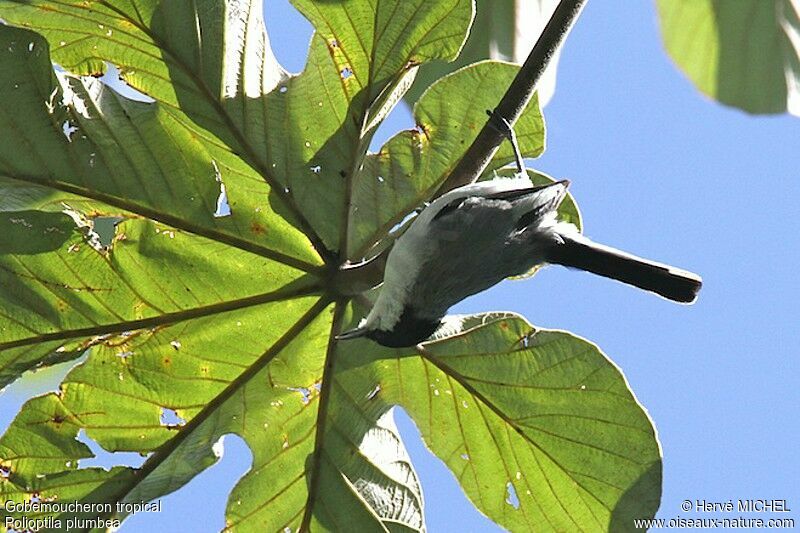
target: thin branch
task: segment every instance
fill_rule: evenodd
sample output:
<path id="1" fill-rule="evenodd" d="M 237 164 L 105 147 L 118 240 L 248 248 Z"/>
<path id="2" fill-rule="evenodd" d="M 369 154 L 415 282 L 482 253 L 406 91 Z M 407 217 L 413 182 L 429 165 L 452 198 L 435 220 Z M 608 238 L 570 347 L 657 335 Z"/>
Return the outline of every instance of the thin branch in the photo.
<path id="1" fill-rule="evenodd" d="M 513 125 L 521 115 L 533 95 L 538 83 L 556 51 L 563 41 L 588 0 L 561 0 L 530 53 L 494 111 Z M 488 121 L 484 126 L 451 173 L 433 197 L 438 197 L 452 189 L 474 182 L 482 173 L 488 165 L 505 137 L 498 129 L 491 126 Z"/>
<path id="2" fill-rule="evenodd" d="M 564 40 L 583 8 L 587 0 L 561 0 L 530 53 L 495 109 L 496 113 L 513 125 L 522 113 L 530 100 L 539 81 L 550 62 L 555 52 Z M 453 171 L 434 195 L 435 198 L 457 187 L 474 182 L 486 168 L 505 137 L 498 129 L 490 125 L 488 121 L 457 164 Z M 343 294 L 352 294 L 375 286 L 382 281 L 390 246 L 372 260 L 359 266 L 340 270 L 335 280 L 335 284 Z"/>

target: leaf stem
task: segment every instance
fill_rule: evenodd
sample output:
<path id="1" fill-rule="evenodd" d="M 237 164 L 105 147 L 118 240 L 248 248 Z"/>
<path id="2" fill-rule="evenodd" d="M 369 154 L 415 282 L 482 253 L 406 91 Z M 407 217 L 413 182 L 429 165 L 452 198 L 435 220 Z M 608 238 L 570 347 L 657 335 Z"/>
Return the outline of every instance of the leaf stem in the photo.
<path id="1" fill-rule="evenodd" d="M 309 460 L 310 468 L 305 472 L 308 480 L 308 494 L 301 523 L 297 532 L 308 532 L 311 520 L 314 515 L 314 508 L 320 489 L 320 472 L 328 414 L 328 409 L 330 405 L 334 375 L 335 354 L 337 343 L 335 339 L 335 334 L 341 331 L 341 326 L 346 308 L 344 299 L 336 302 L 331 332 L 328 344 L 319 396 L 320 400 L 317 414 L 314 450 Z"/>
<path id="2" fill-rule="evenodd" d="M 30 337 L 20 338 L 0 343 L 0 352 L 18 347 L 34 345 L 45 342 L 60 340 L 66 341 L 139 330 L 166 326 L 194 319 L 268 303 L 286 300 L 320 293 L 322 288 L 317 281 L 307 276 L 293 281 L 273 291 L 226 301 L 171 312 L 145 318 L 98 325 L 84 328 L 71 329 L 38 334 Z"/>

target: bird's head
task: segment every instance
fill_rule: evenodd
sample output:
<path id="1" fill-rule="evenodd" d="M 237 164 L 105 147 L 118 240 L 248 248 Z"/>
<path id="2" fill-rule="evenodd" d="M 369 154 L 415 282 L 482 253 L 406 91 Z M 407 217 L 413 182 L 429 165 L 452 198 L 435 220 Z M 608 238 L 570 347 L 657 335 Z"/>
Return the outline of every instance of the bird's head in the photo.
<path id="1" fill-rule="evenodd" d="M 364 319 L 358 327 L 335 336 L 337 340 L 345 340 L 363 337 L 368 338 L 383 346 L 393 348 L 410 347 L 426 340 L 434 333 L 441 323 L 441 318 L 426 318 L 418 315 L 413 308 L 408 307 L 404 309 L 399 318 L 393 325 L 384 328 L 380 322 L 368 319 Z"/>

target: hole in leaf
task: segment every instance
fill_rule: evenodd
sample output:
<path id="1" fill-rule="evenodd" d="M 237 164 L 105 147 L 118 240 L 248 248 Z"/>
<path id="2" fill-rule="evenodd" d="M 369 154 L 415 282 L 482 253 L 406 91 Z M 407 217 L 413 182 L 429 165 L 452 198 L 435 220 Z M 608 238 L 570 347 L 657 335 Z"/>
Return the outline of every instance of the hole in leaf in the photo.
<path id="1" fill-rule="evenodd" d="M 80 129 L 70 121 L 66 120 L 62 125 L 62 131 L 68 142 L 72 142 L 72 138 L 74 134 Z"/>
<path id="2" fill-rule="evenodd" d="M 350 78 L 353 74 L 353 70 L 349 67 L 344 67 L 344 68 L 340 70 L 340 74 L 341 78 L 345 80 Z"/>
<path id="3" fill-rule="evenodd" d="M 87 446 L 93 454 L 93 457 L 82 459 L 78 462 L 81 468 L 94 467 L 100 467 L 107 470 L 113 467 L 122 465 L 137 468 L 143 464 L 146 458 L 135 452 L 111 452 L 106 450 L 96 441 L 88 436 L 83 428 L 78 431 L 77 440 Z"/>
<path id="4" fill-rule="evenodd" d="M 163 407 L 161 409 L 160 421 L 161 425 L 171 428 L 179 427 L 185 425 L 186 420 L 179 415 L 176 410 L 171 409 Z"/>
<path id="5" fill-rule="evenodd" d="M 80 212 L 66 205 L 62 212 L 71 217 L 75 224 L 84 234 L 84 238 L 85 242 L 98 252 L 105 254 L 114 242 L 116 234 L 116 228 L 120 221 L 125 220 L 121 217 L 99 216 L 87 216 Z M 71 247 L 69 251 L 74 253 L 79 249 Z"/>
<path id="6" fill-rule="evenodd" d="M 288 387 L 287 390 L 294 392 L 299 392 L 301 396 L 301 401 L 304 405 L 308 404 L 311 398 L 311 393 L 310 389 L 303 387 Z"/>
<path id="7" fill-rule="evenodd" d="M 71 108 L 70 112 L 73 112 L 82 117 L 90 118 L 89 110 L 84 99 L 73 90 L 73 84 L 80 84 L 79 80 L 67 76 L 65 72 L 56 71 L 56 75 L 61 86 L 62 94 L 62 98 L 61 103 L 64 108 Z M 100 88 L 97 84 L 101 84 L 98 80 L 84 77 L 82 80 L 88 91 L 95 91 Z M 66 138 L 71 142 L 71 134 Z M 82 134 L 81 138 L 86 138 Z M 77 126 L 74 131 L 77 131 Z"/>
<path id="8" fill-rule="evenodd" d="M 92 230 L 98 237 L 100 241 L 100 245 L 106 248 L 110 247 L 114 240 L 117 225 L 124 219 L 120 217 L 110 217 L 98 216 L 90 219 L 92 224 Z"/>
<path id="9" fill-rule="evenodd" d="M 528 335 L 524 335 L 520 341 L 521 345 L 525 348 L 528 348 L 530 344 L 530 338 Z"/>
<path id="10" fill-rule="evenodd" d="M 49 114 L 53 114 L 55 111 L 56 102 L 55 101 L 58 91 L 58 87 L 55 87 L 50 95 L 48 100 L 44 102 Z"/>
<path id="11" fill-rule="evenodd" d="M 221 173 L 217 165 L 216 161 L 212 160 L 212 164 L 214 169 L 215 178 L 219 185 L 220 191 L 216 203 L 216 208 L 214 214 L 215 218 L 225 217 L 231 215 L 231 209 L 229 204 L 225 185 L 222 179 Z"/>
<path id="12" fill-rule="evenodd" d="M 505 502 L 510 505 L 516 509 L 519 509 L 519 504 L 520 506 L 519 500 L 517 496 L 515 488 L 512 482 L 509 481 L 506 486 L 506 490 L 507 494 Z"/>

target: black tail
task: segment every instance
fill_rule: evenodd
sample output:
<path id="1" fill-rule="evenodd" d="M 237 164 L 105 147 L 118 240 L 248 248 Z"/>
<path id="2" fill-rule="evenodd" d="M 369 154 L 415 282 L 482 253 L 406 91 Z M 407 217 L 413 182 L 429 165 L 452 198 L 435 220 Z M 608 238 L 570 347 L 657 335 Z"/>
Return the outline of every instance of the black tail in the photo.
<path id="1" fill-rule="evenodd" d="M 563 244 L 554 245 L 547 255 L 547 262 L 579 269 L 626 283 L 648 291 L 654 292 L 666 298 L 677 302 L 690 303 L 694 301 L 702 285 L 702 279 L 695 274 L 666 265 L 643 259 L 615 249 L 595 243 L 579 235 L 563 237 Z"/>

